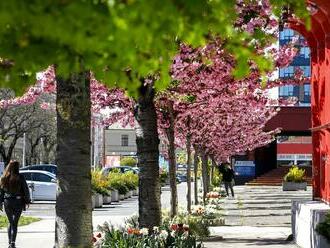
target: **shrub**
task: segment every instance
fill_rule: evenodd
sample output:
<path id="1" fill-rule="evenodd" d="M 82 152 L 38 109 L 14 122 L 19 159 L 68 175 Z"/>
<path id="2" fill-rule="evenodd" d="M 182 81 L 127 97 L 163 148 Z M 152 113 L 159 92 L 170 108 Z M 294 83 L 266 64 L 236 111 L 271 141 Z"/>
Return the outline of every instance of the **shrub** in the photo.
<path id="1" fill-rule="evenodd" d="M 325 237 L 330 244 L 330 212 L 328 212 L 324 221 L 317 224 L 316 231 L 321 235 Z"/>
<path id="2" fill-rule="evenodd" d="M 219 171 L 219 169 L 215 168 L 214 171 L 213 176 L 211 182 L 212 185 L 210 186 L 215 187 L 219 187 L 222 181 L 222 175 Z"/>
<path id="3" fill-rule="evenodd" d="M 107 179 L 104 177 L 100 171 L 92 171 L 91 174 L 92 178 L 91 183 L 92 187 L 92 191 L 103 195 L 109 196 L 110 194 L 109 184 Z"/>
<path id="4" fill-rule="evenodd" d="M 107 179 L 109 187 L 110 187 L 119 191 L 119 194 L 125 194 L 129 191 L 131 190 L 135 190 L 138 186 L 138 175 L 135 174 L 131 172 L 124 173 L 110 172 L 108 175 Z"/>
<path id="5" fill-rule="evenodd" d="M 305 182 L 305 171 L 304 169 L 300 169 L 296 166 L 293 166 L 285 176 L 284 179 L 284 181 L 289 182 L 295 182 L 299 183 L 301 182 Z"/>
<path id="6" fill-rule="evenodd" d="M 167 181 L 168 181 L 169 175 L 167 171 L 166 170 L 162 170 L 160 174 L 160 181 L 161 185 L 166 185 Z"/>
<path id="7" fill-rule="evenodd" d="M 139 179 L 138 175 L 133 173 L 133 172 L 130 171 L 123 174 L 124 181 L 126 185 L 130 190 L 134 190 L 138 188 L 139 180 Z"/>
<path id="8" fill-rule="evenodd" d="M 120 160 L 120 165 L 123 166 L 128 166 L 135 167 L 137 164 L 137 162 L 136 158 L 132 157 L 122 157 Z"/>

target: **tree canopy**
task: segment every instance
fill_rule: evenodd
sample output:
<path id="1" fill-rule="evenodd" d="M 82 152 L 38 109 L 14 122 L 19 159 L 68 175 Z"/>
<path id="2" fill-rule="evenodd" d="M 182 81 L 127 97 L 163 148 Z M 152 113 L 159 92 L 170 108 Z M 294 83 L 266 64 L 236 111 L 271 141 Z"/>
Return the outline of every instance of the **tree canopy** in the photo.
<path id="1" fill-rule="evenodd" d="M 233 25 L 237 18 L 235 7 L 236 2 L 245 8 L 258 1 L 232 0 L 179 0 L 175 1 L 167 0 L 163 1 L 155 0 L 131 0 L 127 1 L 115 0 L 34 0 L 28 1 L 22 0 L 0 1 L 0 66 L 1 70 L 0 87 L 11 87 L 21 94 L 28 85 L 33 83 L 36 72 L 43 70 L 52 64 L 56 65 L 56 76 L 67 77 L 70 73 L 85 70 L 91 70 L 95 73 L 95 77 L 110 86 L 117 86 L 127 89 L 131 95 L 135 96 L 140 83 L 140 79 L 150 74 L 160 74 L 160 79 L 156 84 L 156 88 L 164 88 L 171 81 L 168 73 L 172 58 L 178 49 L 178 43 L 183 42 L 196 46 L 204 45 L 209 36 L 214 34 L 228 40 L 227 44 L 230 51 L 234 51 L 237 60 L 236 75 L 245 75 L 248 71 L 247 60 L 252 58 L 256 61 L 261 69 L 269 69 L 271 63 L 262 56 L 256 54 L 252 41 L 266 39 L 267 34 L 260 32 L 247 33 L 242 32 Z M 304 8 L 303 4 L 290 0 L 272 1 L 275 13 L 280 14 L 280 6 L 288 2 L 299 10 Z M 270 10 L 269 0 L 262 0 L 265 12 Z M 252 16 L 244 21 L 250 22 Z"/>

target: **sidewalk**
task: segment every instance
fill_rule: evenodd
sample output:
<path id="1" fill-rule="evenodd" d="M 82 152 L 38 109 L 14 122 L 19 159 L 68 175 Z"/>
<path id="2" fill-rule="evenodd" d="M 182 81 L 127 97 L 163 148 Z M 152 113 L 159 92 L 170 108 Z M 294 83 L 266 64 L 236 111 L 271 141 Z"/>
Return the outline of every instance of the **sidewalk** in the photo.
<path id="1" fill-rule="evenodd" d="M 258 248 L 262 247 L 273 248 L 295 248 L 298 246 L 286 241 L 287 237 L 291 234 L 291 201 L 295 199 L 307 199 L 311 198 L 311 190 L 295 192 L 283 192 L 281 187 L 269 187 L 235 186 L 235 198 L 230 197 L 223 199 L 223 213 L 226 222 L 226 226 L 216 227 L 211 227 L 211 234 L 224 237 L 222 241 L 204 243 L 206 248 Z M 54 214 L 47 210 L 41 210 L 49 207 L 42 205 L 37 209 L 31 208 L 31 214 L 43 213 L 42 220 L 27 226 L 19 227 L 19 232 L 17 242 L 17 248 L 52 248 L 54 243 L 54 233 L 55 221 Z M 111 221 L 114 225 L 122 224 L 126 218 L 137 211 L 137 198 L 122 203 L 111 205 L 107 207 L 95 210 L 93 213 L 93 220 L 94 230 L 96 230 L 97 225 L 102 224 L 106 221 Z M 179 201 L 180 205 L 185 205 L 185 185 L 181 184 L 178 188 Z M 168 207 L 170 201 L 168 188 L 164 188 L 162 195 L 162 201 L 164 208 Z M 7 247 L 7 234 L 5 228 L 0 231 L 0 247 Z"/>
<path id="2" fill-rule="evenodd" d="M 19 232 L 17 238 L 17 248 L 53 248 L 55 238 L 54 227 L 54 218 L 50 218 L 48 219 L 44 219 L 38 222 L 36 222 L 26 226 L 19 227 Z M 4 248 L 8 246 L 8 241 L 6 229 L 0 229 L 0 248 Z"/>
<path id="3" fill-rule="evenodd" d="M 219 236 L 223 236 L 224 240 L 216 242 L 205 242 L 204 244 L 206 248 L 241 248 L 245 247 L 254 248 L 259 248 L 264 246 L 268 248 L 298 248 L 295 244 L 286 241 L 287 237 L 291 234 L 291 228 L 287 227 L 265 227 L 243 226 L 223 226 L 221 227 L 211 227 L 211 235 Z"/>

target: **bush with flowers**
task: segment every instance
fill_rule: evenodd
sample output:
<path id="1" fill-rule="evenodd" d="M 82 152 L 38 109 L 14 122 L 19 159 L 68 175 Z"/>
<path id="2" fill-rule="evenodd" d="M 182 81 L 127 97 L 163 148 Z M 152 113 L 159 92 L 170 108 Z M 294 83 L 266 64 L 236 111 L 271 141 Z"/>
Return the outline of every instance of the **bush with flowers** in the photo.
<path id="1" fill-rule="evenodd" d="M 226 197 L 226 193 L 224 189 L 222 189 L 219 187 L 212 187 L 211 192 L 215 192 L 219 194 L 219 198 L 221 198 Z"/>
<path id="2" fill-rule="evenodd" d="M 126 248 L 194 248 L 198 248 L 203 247 L 201 243 L 198 244 L 195 237 L 191 233 L 188 225 L 180 224 L 172 224 L 171 226 L 163 227 L 155 227 L 151 230 L 144 228 L 140 229 L 136 227 L 127 225 L 125 228 L 116 229 L 108 224 L 104 224 L 99 230 L 103 233 L 98 236 L 101 238 L 94 237 L 93 240 L 95 248 L 107 247 Z"/>
<path id="3" fill-rule="evenodd" d="M 205 212 L 205 207 L 201 205 L 193 205 L 191 208 L 191 214 L 194 216 L 203 216 L 203 215 Z"/>
<path id="4" fill-rule="evenodd" d="M 202 211 L 199 213 L 194 215 L 195 214 L 189 214 L 185 211 L 181 209 L 179 211 L 177 215 L 172 219 L 169 212 L 164 210 L 162 214 L 162 219 L 163 223 L 162 226 L 171 226 L 172 224 L 179 223 L 185 223 L 189 225 L 191 234 L 195 236 L 199 239 L 202 240 L 210 235 L 209 227 L 207 222 L 205 222 L 203 217 L 203 213 L 202 212 L 204 211 L 202 208 L 198 211 Z"/>
<path id="5" fill-rule="evenodd" d="M 208 204 L 204 206 L 200 205 L 193 205 L 191 211 L 191 215 L 208 219 L 221 217 L 222 216 L 221 212 L 222 208 L 219 205 L 215 204 Z"/>
<path id="6" fill-rule="evenodd" d="M 212 191 L 206 194 L 206 198 L 210 199 L 210 198 L 214 199 L 218 199 L 220 196 L 220 194 L 219 193 L 215 191 Z"/>

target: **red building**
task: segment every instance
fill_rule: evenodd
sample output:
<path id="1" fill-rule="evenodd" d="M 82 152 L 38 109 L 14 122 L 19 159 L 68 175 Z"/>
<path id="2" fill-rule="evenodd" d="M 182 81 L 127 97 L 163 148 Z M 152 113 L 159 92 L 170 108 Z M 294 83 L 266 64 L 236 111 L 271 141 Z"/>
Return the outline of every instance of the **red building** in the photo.
<path id="1" fill-rule="evenodd" d="M 330 0 L 315 0 L 309 3 L 309 8 L 311 11 L 311 29 L 307 30 L 304 23 L 293 19 L 289 19 L 290 28 L 294 29 L 303 35 L 307 41 L 311 49 L 311 61 L 312 69 L 311 82 L 312 92 L 311 97 L 312 119 L 313 158 L 313 197 L 316 199 L 321 199 L 326 202 L 330 203 L 330 62 L 330 21 L 329 17 L 330 13 Z"/>
<path id="2" fill-rule="evenodd" d="M 277 139 L 277 165 L 280 166 L 290 165 L 307 166 L 312 166 L 312 138 L 309 136 L 290 136 L 286 137 L 281 137 Z"/>

